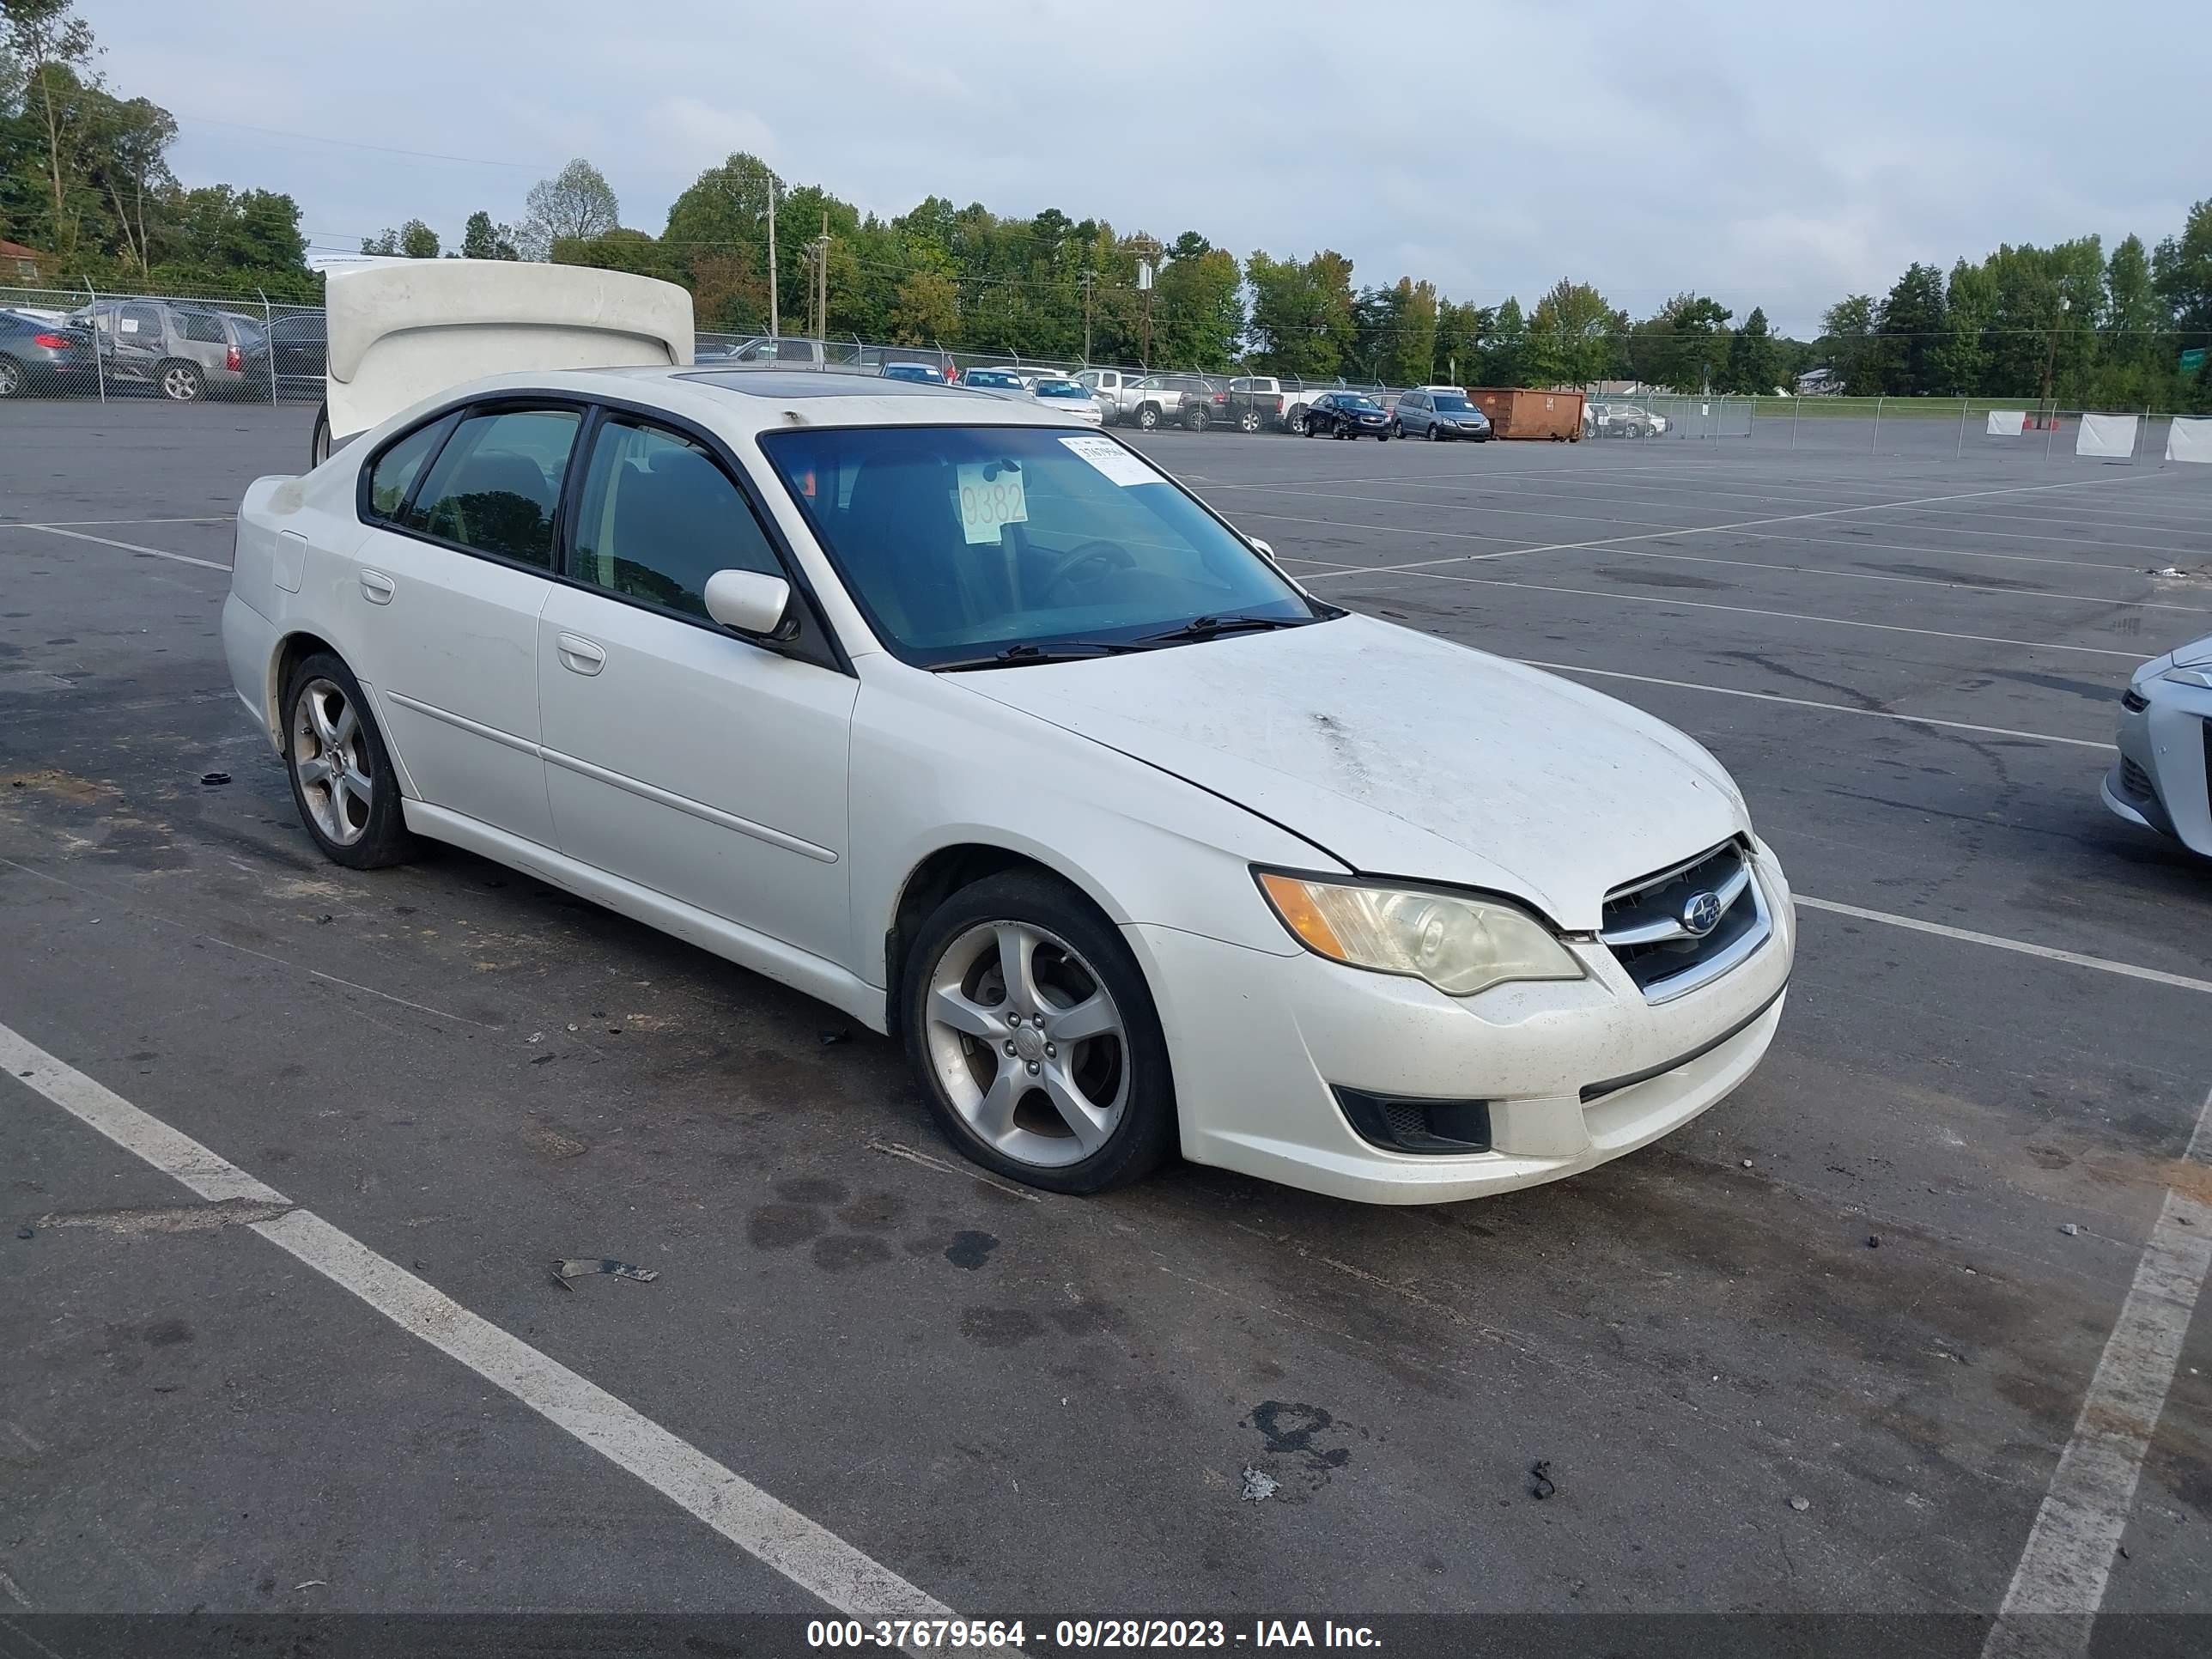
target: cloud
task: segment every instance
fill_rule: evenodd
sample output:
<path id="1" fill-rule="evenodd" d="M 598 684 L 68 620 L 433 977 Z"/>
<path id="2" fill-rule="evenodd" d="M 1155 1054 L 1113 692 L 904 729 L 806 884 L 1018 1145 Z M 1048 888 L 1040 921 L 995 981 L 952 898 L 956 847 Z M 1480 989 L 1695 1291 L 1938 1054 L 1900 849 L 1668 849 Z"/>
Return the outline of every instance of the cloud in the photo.
<path id="1" fill-rule="evenodd" d="M 1103 7 L 1077 0 L 842 0 L 833 9 L 751 3 L 673 9 L 648 30 L 590 0 L 384 0 L 374 10 L 234 0 L 215 10 L 161 0 L 82 0 L 116 85 L 167 104 L 184 123 L 175 164 L 188 180 L 260 184 L 295 194 L 311 228 L 364 234 L 420 216 L 452 238 L 473 208 L 513 221 L 530 184 L 581 153 L 614 182 L 627 223 L 653 231 L 691 177 L 739 149 L 877 212 L 899 214 L 931 193 L 1025 216 L 1048 206 L 1170 238 L 1188 228 L 1236 252 L 1340 250 L 1365 282 L 1427 276 L 1455 299 L 1533 298 L 1565 274 L 1640 315 L 1686 287 L 1802 333 L 1843 293 L 1885 289 L 1908 261 L 1978 257 L 1999 242 L 2167 234 L 2203 193 L 2200 64 L 2155 43 L 2179 39 L 2199 8 L 2185 0 L 2104 0 L 2092 16 L 2060 0 L 2018 0 L 1999 10 L 1893 0 L 1825 9 L 1752 0 L 1595 1 L 1575 8 L 1419 0 L 1358 9 L 1334 0 L 1219 0 L 1180 7 Z M 220 120 L 473 159 L 432 163 L 237 131 Z"/>

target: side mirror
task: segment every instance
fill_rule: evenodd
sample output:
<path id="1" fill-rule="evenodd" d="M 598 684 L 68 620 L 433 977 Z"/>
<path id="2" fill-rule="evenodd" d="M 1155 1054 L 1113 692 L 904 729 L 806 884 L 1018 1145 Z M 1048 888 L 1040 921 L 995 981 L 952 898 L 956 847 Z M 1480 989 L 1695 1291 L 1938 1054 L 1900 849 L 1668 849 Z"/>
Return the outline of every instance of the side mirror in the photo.
<path id="1" fill-rule="evenodd" d="M 792 608 L 790 584 L 785 578 L 748 570 L 731 568 L 716 572 L 708 578 L 702 595 L 709 616 L 718 623 L 744 636 L 781 643 L 796 636 L 799 621 Z"/>

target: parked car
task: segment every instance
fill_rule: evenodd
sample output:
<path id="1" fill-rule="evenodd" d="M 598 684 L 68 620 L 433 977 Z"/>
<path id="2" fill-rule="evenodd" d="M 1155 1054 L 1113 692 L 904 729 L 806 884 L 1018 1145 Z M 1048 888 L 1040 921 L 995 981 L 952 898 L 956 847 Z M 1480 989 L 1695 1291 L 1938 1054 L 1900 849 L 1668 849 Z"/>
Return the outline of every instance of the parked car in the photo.
<path id="1" fill-rule="evenodd" d="M 1667 418 L 1637 404 L 1612 403 L 1589 406 L 1584 429 L 1597 437 L 1642 439 L 1660 435 L 1669 428 Z"/>
<path id="2" fill-rule="evenodd" d="M 1394 407 L 1391 426 L 1393 435 L 1438 441 L 1449 439 L 1489 442 L 1494 435 L 1487 417 L 1458 388 L 1418 388 L 1401 394 Z"/>
<path id="3" fill-rule="evenodd" d="M 909 362 L 884 362 L 878 373 L 882 378 L 921 383 L 944 384 L 947 381 L 944 370 L 935 364 Z"/>
<path id="4" fill-rule="evenodd" d="M 288 391 L 319 397 L 328 363 L 328 339 L 326 315 L 320 308 L 287 313 L 273 319 L 269 337 L 280 394 Z"/>
<path id="5" fill-rule="evenodd" d="M 98 389 L 94 337 L 85 329 L 0 309 L 0 399 L 37 394 L 69 395 L 94 392 Z"/>
<path id="6" fill-rule="evenodd" d="M 1086 388 L 1071 379 L 1040 375 L 1030 386 L 1031 397 L 1042 405 L 1093 427 L 1103 424 L 1103 414 L 1097 400 Z"/>
<path id="7" fill-rule="evenodd" d="M 1365 434 L 1386 442 L 1390 438 L 1390 417 L 1379 402 L 1365 394 L 1348 392 L 1334 392 L 1320 394 L 1304 411 L 1302 430 L 1306 436 L 1356 439 Z"/>
<path id="8" fill-rule="evenodd" d="M 257 323 L 211 307 L 150 300 L 98 301 L 73 313 L 72 322 L 95 331 L 104 374 L 112 385 L 145 385 L 172 401 L 188 402 L 215 397 L 269 396 L 270 362 L 269 343 Z"/>
<path id="9" fill-rule="evenodd" d="M 994 367 L 980 367 L 969 368 L 960 375 L 958 383 L 965 386 L 1019 391 L 1026 390 L 1026 384 L 1022 375 L 1012 369 Z"/>
<path id="10" fill-rule="evenodd" d="M 2197 854 L 2212 857 L 2212 636 L 2207 636 L 2142 665 L 2134 673 L 2121 702 L 2117 735 L 2119 760 L 2102 781 L 2101 797 L 2107 808 L 2124 820 L 2172 837 Z"/>
<path id="11" fill-rule="evenodd" d="M 407 404 L 305 478 L 261 477 L 245 491 L 222 636 L 234 689 L 282 763 L 307 834 L 332 863 L 362 871 L 405 860 L 421 836 L 464 846 L 792 986 L 902 1042 L 928 1111 L 961 1153 L 1004 1176 L 1076 1194 L 1133 1179 L 1171 1153 L 1352 1200 L 1454 1201 L 1574 1175 L 1679 1129 L 1750 1076 L 1780 1022 L 1796 937 L 1789 887 L 1729 775 L 1705 749 L 1641 711 L 1526 665 L 1322 602 L 1141 454 L 1034 404 L 854 378 L 684 368 L 512 373 L 442 389 L 384 385 Z"/>
<path id="12" fill-rule="evenodd" d="M 1285 424 L 1291 398 L 1273 377 L 1237 377 L 1227 381 L 1225 416 L 1229 422 L 1247 434 L 1281 428 Z"/>

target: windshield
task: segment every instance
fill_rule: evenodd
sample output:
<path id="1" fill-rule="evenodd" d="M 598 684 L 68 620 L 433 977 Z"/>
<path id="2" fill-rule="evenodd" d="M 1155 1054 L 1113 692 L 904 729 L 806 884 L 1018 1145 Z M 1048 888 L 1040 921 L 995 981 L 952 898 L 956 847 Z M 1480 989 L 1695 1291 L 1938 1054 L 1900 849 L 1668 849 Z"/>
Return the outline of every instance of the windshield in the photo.
<path id="1" fill-rule="evenodd" d="M 1438 412 L 1462 413 L 1470 412 L 1473 405 L 1462 397 L 1438 394 L 1433 398 L 1433 406 Z"/>
<path id="2" fill-rule="evenodd" d="M 1042 398 L 1054 398 L 1088 400 L 1091 395 L 1085 387 L 1070 380 L 1045 379 L 1038 380 L 1034 386 L 1035 395 Z"/>
<path id="3" fill-rule="evenodd" d="M 1372 399 L 1363 396 L 1341 396 L 1338 400 L 1339 406 L 1364 412 L 1382 412 L 1380 405 Z"/>
<path id="4" fill-rule="evenodd" d="M 1319 620 L 1319 613 L 1249 546 L 1142 459 L 1110 439 L 1029 428 L 902 427 L 795 429 L 762 434 L 760 445 L 812 525 L 847 586 L 880 639 L 902 659 L 922 667 L 993 653 L 1013 646 L 1131 641 L 1204 617 L 1261 617 L 1293 623 Z"/>

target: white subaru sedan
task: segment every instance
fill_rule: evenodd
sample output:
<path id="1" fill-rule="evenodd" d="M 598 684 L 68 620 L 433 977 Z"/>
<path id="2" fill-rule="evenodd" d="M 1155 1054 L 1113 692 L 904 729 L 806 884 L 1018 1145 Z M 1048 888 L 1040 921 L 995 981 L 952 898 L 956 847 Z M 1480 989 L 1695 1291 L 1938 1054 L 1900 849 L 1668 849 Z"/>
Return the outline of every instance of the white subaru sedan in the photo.
<path id="1" fill-rule="evenodd" d="M 1468 1199 L 1583 1171 L 1677 1128 L 1744 1082 L 1776 1033 L 1795 943 L 1789 888 L 1726 772 L 1704 749 L 1654 719 L 1574 683 L 1328 605 L 1145 457 L 1040 404 L 835 374 L 657 368 L 507 374 L 453 389 L 386 421 L 302 477 L 259 479 L 245 495 L 222 634 L 237 691 L 283 759 L 306 828 L 330 859 L 358 869 L 402 860 L 419 836 L 458 844 L 696 944 L 901 1037 L 941 1132 L 978 1164 L 1040 1188 L 1087 1194 L 1138 1176 L 1170 1153 L 1346 1198 L 1393 1204 Z"/>

